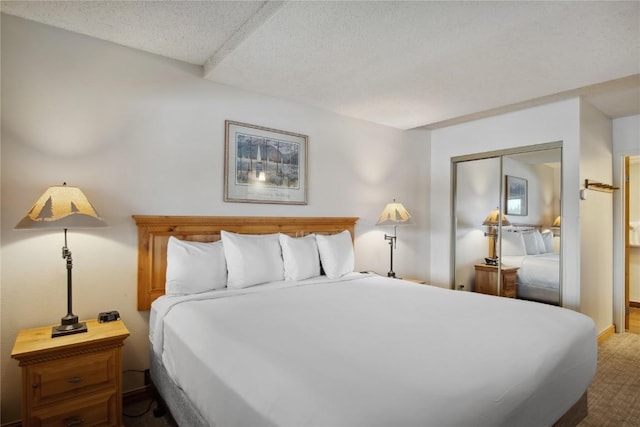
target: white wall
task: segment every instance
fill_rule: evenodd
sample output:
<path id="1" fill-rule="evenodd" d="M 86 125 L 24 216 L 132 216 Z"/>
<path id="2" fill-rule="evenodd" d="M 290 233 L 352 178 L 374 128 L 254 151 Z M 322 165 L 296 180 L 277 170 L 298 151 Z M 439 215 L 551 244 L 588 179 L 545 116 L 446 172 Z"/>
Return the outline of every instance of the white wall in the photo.
<path id="1" fill-rule="evenodd" d="M 562 141 L 564 165 L 562 170 L 563 182 L 562 212 L 563 230 L 562 238 L 563 262 L 564 305 L 570 308 L 579 309 L 580 297 L 579 220 L 579 163 L 574 160 L 579 158 L 580 128 L 579 113 L 580 99 L 571 99 L 565 101 L 435 130 L 431 134 L 431 267 L 430 282 L 449 288 L 451 280 L 449 266 L 451 254 L 450 241 L 451 225 L 450 210 L 442 208 L 451 204 L 451 158 L 464 155 L 553 142 Z"/>
<path id="2" fill-rule="evenodd" d="M 623 220 L 623 213 L 624 200 L 622 191 L 615 191 L 613 197 L 614 202 L 613 211 L 614 220 L 613 247 L 614 260 L 613 273 L 614 288 L 613 293 L 613 308 L 614 322 L 616 326 L 616 332 L 624 332 L 625 291 L 624 284 L 624 236 L 625 228 Z M 623 162 L 625 156 L 635 156 L 640 155 L 640 115 L 636 115 L 613 120 L 613 185 L 621 188 L 625 185 L 623 177 L 624 173 Z"/>
<path id="3" fill-rule="evenodd" d="M 613 324 L 613 193 L 586 190 L 586 200 L 580 201 L 580 225 L 581 237 L 580 248 L 581 270 L 581 291 L 580 308 L 582 312 L 591 316 L 596 323 L 597 331 L 601 332 Z M 587 179 L 609 184 L 612 182 L 612 134 L 611 121 L 598 110 L 586 103 L 581 102 L 581 121 L 580 178 L 582 183 Z"/>
<path id="4" fill-rule="evenodd" d="M 46 188 L 66 181 L 83 189 L 110 227 L 70 232 L 69 245 L 74 257 L 74 312 L 82 318 L 94 318 L 100 311 L 118 309 L 132 334 L 124 346 L 124 369 L 146 369 L 148 313 L 136 311 L 137 234 L 131 214 L 207 215 L 360 216 L 356 229 L 356 270 L 388 271 L 388 247 L 382 235 L 390 229 L 374 226 L 380 212 L 393 197 L 402 202 L 415 217 L 416 225 L 400 228 L 394 268 L 398 274 L 425 279 L 429 268 L 429 249 L 425 236 L 429 225 L 427 203 L 429 196 L 429 134 L 424 131 L 404 132 L 216 84 L 201 78 L 201 68 L 2 14 L 1 37 L 2 118 L 1 175 L 2 182 L 1 277 L 1 424 L 20 418 L 20 368 L 9 356 L 17 330 L 57 323 L 66 312 L 66 272 L 60 254 L 63 232 L 17 231 L 12 229 Z M 309 135 L 309 204 L 305 206 L 223 203 L 224 127 L 225 118 Z M 140 386 L 142 378 L 139 373 L 126 373 L 125 390 Z"/>

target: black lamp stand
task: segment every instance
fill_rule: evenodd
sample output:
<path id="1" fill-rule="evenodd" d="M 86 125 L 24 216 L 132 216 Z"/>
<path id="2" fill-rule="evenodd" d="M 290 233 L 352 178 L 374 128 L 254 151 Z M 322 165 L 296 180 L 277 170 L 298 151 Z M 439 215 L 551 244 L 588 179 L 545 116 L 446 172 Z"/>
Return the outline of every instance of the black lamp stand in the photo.
<path id="1" fill-rule="evenodd" d="M 396 228 L 394 225 L 394 235 L 387 235 L 386 232 L 384 238 L 389 241 L 390 251 L 390 269 L 387 275 L 388 277 L 392 277 L 395 278 L 396 276 L 395 272 L 393 270 L 393 252 L 395 248 L 396 244 Z"/>
<path id="2" fill-rule="evenodd" d="M 64 232 L 64 236 L 65 242 L 62 251 L 62 258 L 66 260 L 67 276 L 67 301 L 68 311 L 67 315 L 61 318 L 61 325 L 52 327 L 52 338 L 73 334 L 87 332 L 88 330 L 85 322 L 78 322 L 78 316 L 72 313 L 72 259 L 71 252 L 67 246 L 67 230 L 65 227 Z"/>

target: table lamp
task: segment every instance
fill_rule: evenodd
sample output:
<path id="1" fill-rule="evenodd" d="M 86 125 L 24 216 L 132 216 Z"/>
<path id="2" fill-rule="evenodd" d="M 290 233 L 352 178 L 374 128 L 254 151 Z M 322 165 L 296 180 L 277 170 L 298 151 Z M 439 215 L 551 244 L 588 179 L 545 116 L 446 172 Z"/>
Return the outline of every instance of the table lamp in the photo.
<path id="1" fill-rule="evenodd" d="M 397 225 L 415 224 L 412 217 L 402 204 L 397 202 L 393 198 L 393 202 L 386 205 L 376 224 L 377 226 L 386 225 L 394 225 L 394 235 L 387 235 L 386 232 L 384 238 L 389 241 L 390 251 L 390 269 L 388 273 L 388 277 L 395 277 L 395 273 L 393 270 L 393 251 L 396 245 L 397 229 Z"/>
<path id="2" fill-rule="evenodd" d="M 67 246 L 67 228 L 101 227 L 106 225 L 83 193 L 78 187 L 67 186 L 65 182 L 62 186 L 53 186 L 47 189 L 44 193 L 36 202 L 26 215 L 14 228 L 19 229 L 61 228 L 64 230 L 64 245 L 62 249 L 62 258 L 66 260 L 67 276 L 67 298 L 68 314 L 61 319 L 61 324 L 52 328 L 52 338 L 77 333 L 87 332 L 87 325 L 83 322 L 79 322 L 72 309 L 72 259 L 71 252 Z"/>
<path id="3" fill-rule="evenodd" d="M 497 227 L 502 226 L 510 226 L 511 224 L 503 213 L 501 216 L 498 208 L 494 209 L 496 210 L 491 211 L 484 221 L 482 225 L 489 227 L 488 231 L 483 234 L 490 237 L 489 254 L 489 258 L 495 260 L 496 258 L 496 247 L 497 231 Z"/>

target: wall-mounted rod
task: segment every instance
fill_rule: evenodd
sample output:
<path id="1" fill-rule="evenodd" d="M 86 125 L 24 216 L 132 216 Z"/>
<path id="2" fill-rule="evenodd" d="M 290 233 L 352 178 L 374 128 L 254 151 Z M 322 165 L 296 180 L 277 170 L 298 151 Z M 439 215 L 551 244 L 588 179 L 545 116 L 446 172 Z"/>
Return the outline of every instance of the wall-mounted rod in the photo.
<path id="1" fill-rule="evenodd" d="M 599 191 L 612 193 L 614 190 L 618 190 L 619 188 L 612 185 L 606 184 L 599 182 L 587 179 L 585 179 L 585 189 L 587 189 Z"/>

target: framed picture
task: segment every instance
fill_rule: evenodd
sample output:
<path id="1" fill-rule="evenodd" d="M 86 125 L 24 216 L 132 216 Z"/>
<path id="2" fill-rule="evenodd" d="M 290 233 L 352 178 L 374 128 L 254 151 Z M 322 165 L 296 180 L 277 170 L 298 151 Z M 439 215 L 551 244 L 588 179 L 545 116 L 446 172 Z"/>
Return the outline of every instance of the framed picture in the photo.
<path id="1" fill-rule="evenodd" d="M 304 135 L 242 123 L 226 120 L 225 125 L 225 144 L 224 201 L 237 202 L 291 204 L 307 204 L 307 167 L 308 137 Z"/>
<path id="2" fill-rule="evenodd" d="M 505 199 L 506 215 L 524 216 L 528 215 L 528 184 L 526 179 L 507 175 L 505 175 L 506 181 L 505 185 L 506 191 Z"/>

